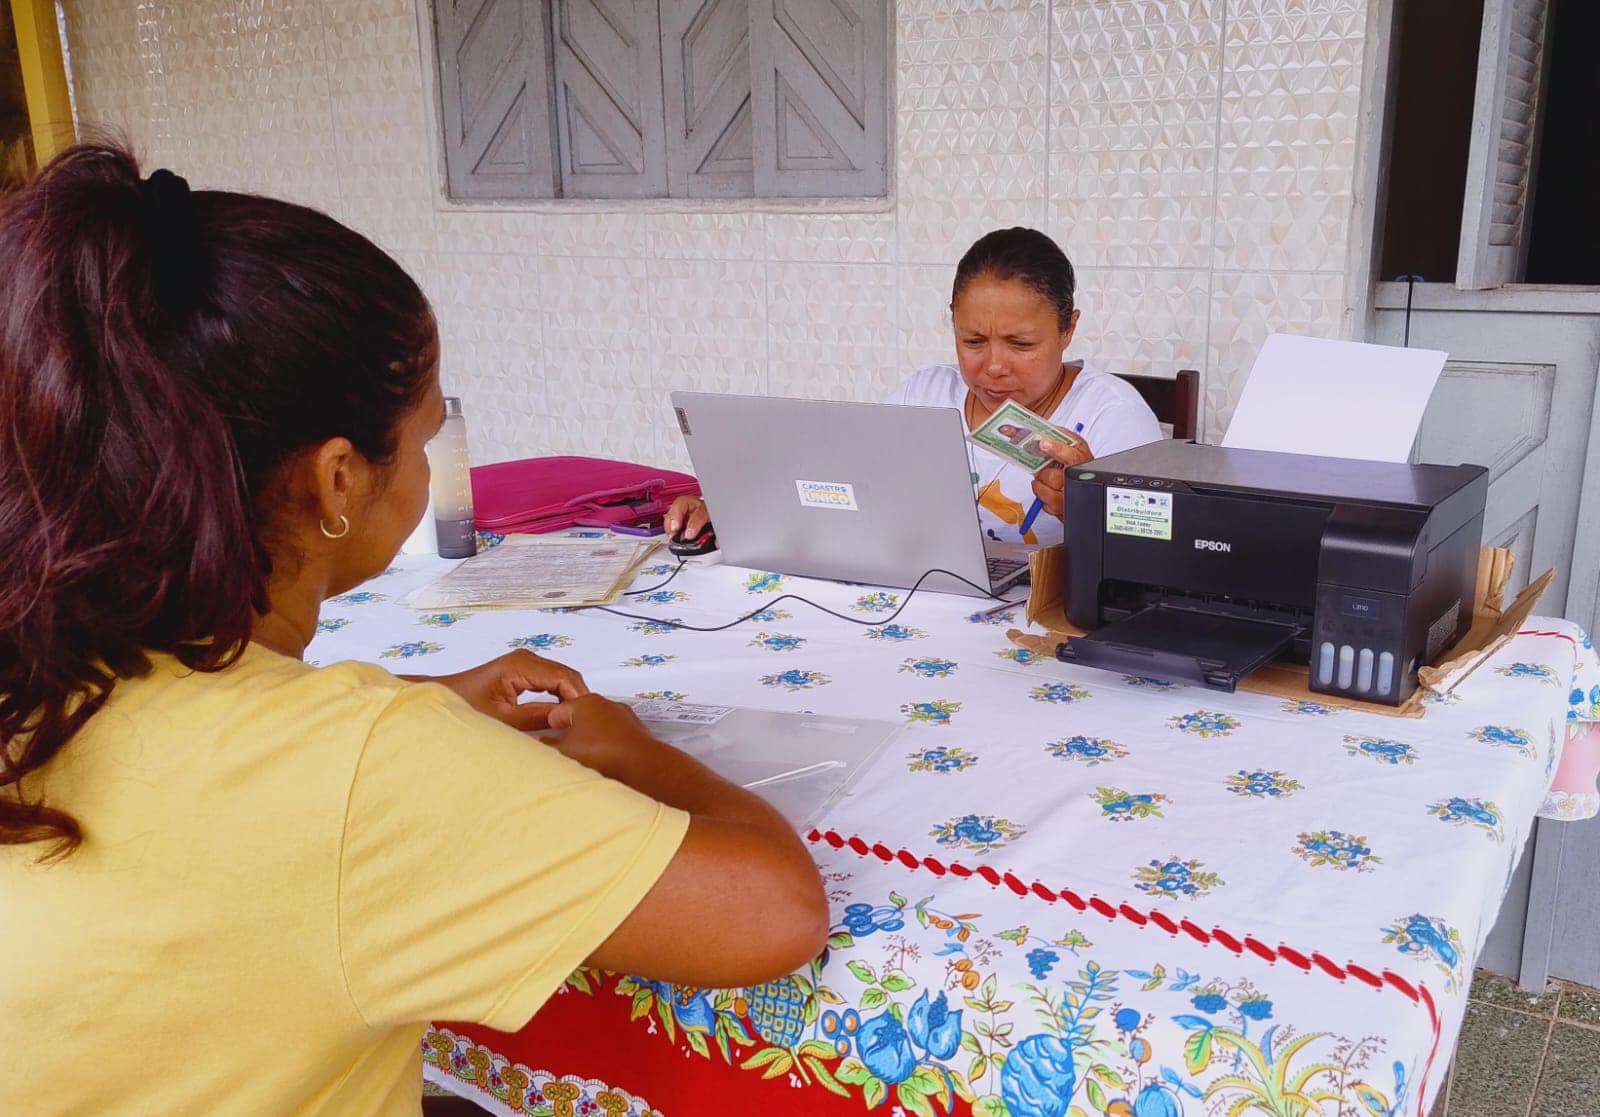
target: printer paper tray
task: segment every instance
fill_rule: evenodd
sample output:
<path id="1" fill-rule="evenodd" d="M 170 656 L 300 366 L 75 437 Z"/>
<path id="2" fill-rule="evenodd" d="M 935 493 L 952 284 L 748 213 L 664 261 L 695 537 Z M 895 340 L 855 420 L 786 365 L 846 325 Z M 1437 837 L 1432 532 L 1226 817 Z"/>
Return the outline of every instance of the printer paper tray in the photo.
<path id="1" fill-rule="evenodd" d="M 1300 626 L 1238 617 L 1157 604 L 1082 637 L 1072 637 L 1057 650 L 1063 660 L 1125 674 L 1192 682 L 1232 693 L 1241 679 L 1282 653 L 1302 630 Z"/>

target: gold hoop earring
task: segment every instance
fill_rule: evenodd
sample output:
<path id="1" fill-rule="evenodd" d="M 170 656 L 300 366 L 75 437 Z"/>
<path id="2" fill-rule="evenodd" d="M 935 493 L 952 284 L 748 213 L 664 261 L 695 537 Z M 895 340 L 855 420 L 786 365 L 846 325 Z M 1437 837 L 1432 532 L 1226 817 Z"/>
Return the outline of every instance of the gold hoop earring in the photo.
<path id="1" fill-rule="evenodd" d="M 330 531 L 320 519 L 319 522 L 319 528 L 324 536 L 331 540 L 341 539 L 348 535 L 350 528 L 350 522 L 346 516 L 340 515 L 340 530 L 336 533 Z"/>

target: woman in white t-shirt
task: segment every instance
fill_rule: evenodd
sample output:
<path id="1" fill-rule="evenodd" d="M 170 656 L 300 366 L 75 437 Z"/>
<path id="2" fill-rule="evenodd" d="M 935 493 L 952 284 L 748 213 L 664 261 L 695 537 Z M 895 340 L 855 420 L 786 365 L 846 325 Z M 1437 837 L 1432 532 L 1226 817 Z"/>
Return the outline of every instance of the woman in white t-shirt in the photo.
<path id="1" fill-rule="evenodd" d="M 929 366 L 916 371 L 889 395 L 887 403 L 958 408 L 968 433 L 983 425 L 1006 400 L 1013 400 L 1081 440 L 1075 445 L 1043 440 L 1039 448 L 1064 467 L 1155 441 L 1163 437 L 1155 416 L 1131 384 L 1080 361 L 1063 359 L 1081 315 L 1074 304 L 1075 278 L 1070 260 L 1046 234 L 1019 227 L 990 232 L 973 244 L 958 263 L 951 302 L 957 364 Z M 1063 469 L 1049 466 L 1036 476 L 972 443 L 967 444 L 982 529 L 987 540 L 1048 545 L 1062 541 Z M 694 538 L 710 519 L 703 501 L 685 497 L 675 502 L 665 521 L 668 533 Z M 1027 533 L 1020 531 L 1036 500 L 1049 516 L 1035 515 Z"/>

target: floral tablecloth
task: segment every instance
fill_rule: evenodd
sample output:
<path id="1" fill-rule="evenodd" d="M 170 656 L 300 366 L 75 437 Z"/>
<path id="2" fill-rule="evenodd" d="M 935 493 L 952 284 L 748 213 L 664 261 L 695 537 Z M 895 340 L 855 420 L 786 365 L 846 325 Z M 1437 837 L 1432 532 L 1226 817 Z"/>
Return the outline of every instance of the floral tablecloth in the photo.
<path id="1" fill-rule="evenodd" d="M 1463 1016 L 1470 973 L 1557 765 L 1569 719 L 1591 720 L 1600 691 L 1596 654 L 1577 626 L 1540 618 L 1417 720 L 1072 668 L 1007 643 L 1021 610 L 980 617 L 974 599 L 920 594 L 891 622 L 904 594 L 717 566 L 690 566 L 668 584 L 619 606 L 648 620 L 578 610 L 416 614 L 399 598 L 447 567 L 435 558 L 402 558 L 398 567 L 327 605 L 309 660 L 369 659 L 405 673 L 449 673 L 520 646 L 572 663 L 598 692 L 905 722 L 908 728 L 807 835 L 828 885 L 835 920 L 827 951 L 806 970 L 757 988 L 692 990 L 581 970 L 521 1033 L 444 1024 L 429 1029 L 424 1052 L 426 1075 L 500 1114 L 885 1113 L 1047 1117 L 1425 1114 L 1437 1091 Z M 712 625 L 759 607 L 755 620 L 713 635 L 675 630 L 660 619 Z M 781 596 L 795 592 L 872 624 L 851 625 Z M 635 584 L 653 586 L 673 569 L 662 561 Z"/>

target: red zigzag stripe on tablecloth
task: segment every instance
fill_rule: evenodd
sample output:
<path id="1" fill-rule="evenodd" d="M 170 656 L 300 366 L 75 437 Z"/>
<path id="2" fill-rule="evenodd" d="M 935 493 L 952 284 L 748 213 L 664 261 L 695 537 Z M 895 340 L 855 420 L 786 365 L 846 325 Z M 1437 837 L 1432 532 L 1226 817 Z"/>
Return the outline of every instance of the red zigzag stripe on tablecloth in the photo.
<path id="1" fill-rule="evenodd" d="M 833 830 L 824 832 L 814 829 L 807 834 L 808 841 L 842 849 L 847 847 L 862 857 L 873 856 L 886 863 L 899 863 L 910 871 L 926 870 L 936 876 L 979 877 L 995 887 L 1005 886 L 1018 896 L 1032 895 L 1048 903 L 1065 903 L 1080 913 L 1091 909 L 1109 920 L 1123 919 L 1141 928 L 1150 922 L 1171 935 L 1186 934 L 1205 945 L 1214 942 L 1237 955 L 1248 951 L 1270 964 L 1282 960 L 1306 972 L 1316 969 L 1342 982 L 1351 977 L 1373 988 L 1392 987 L 1427 1010 L 1434 1040 L 1419 1086 L 1419 1100 L 1424 1094 L 1441 1036 L 1441 1019 L 1429 990 L 1386 969 L 1377 974 L 1350 961 L 1341 965 L 1319 952 L 1305 953 L 1281 944 L 1274 948 L 1249 935 L 1237 937 L 1216 926 L 1208 930 L 1186 919 L 1175 922 L 1159 910 L 1142 911 L 1125 902 L 1115 906 L 1096 895 L 1086 900 L 1070 889 L 1055 890 L 1036 880 L 1028 884 L 1010 872 L 1001 872 L 988 865 L 973 868 L 957 862 L 946 863 L 932 856 L 919 857 L 907 849 L 893 850 L 881 843 L 869 843 L 858 836 L 846 837 Z"/>
<path id="2" fill-rule="evenodd" d="M 932 856 L 918 857 L 906 849 L 892 850 L 880 843 L 871 845 L 859 837 L 845 837 L 834 831 L 810 831 L 807 839 L 814 843 L 824 842 L 837 849 L 848 847 L 861 856 L 872 855 L 885 862 L 899 862 L 910 870 L 924 869 L 938 876 L 979 877 L 997 887 L 1004 885 L 1020 897 L 1031 894 L 1049 903 L 1064 902 L 1080 913 L 1090 909 L 1110 920 L 1123 919 L 1141 927 L 1150 922 L 1171 934 L 1184 933 L 1202 943 L 1216 942 L 1237 955 L 1247 950 L 1268 962 L 1283 960 L 1307 972 L 1314 967 L 1341 981 L 1352 977 L 1376 989 L 1389 984 L 1416 1003 L 1428 996 L 1425 989 L 1386 969 L 1379 975 L 1354 963 L 1338 964 L 1319 952 L 1304 953 L 1283 945 L 1273 948 L 1250 936 L 1237 937 L 1217 927 L 1207 930 L 1186 919 L 1175 922 L 1158 910 L 1142 911 L 1125 902 L 1115 906 L 1096 896 L 1086 900 L 1070 889 L 1056 891 L 1038 881 L 1026 883 L 1010 872 L 1001 872 L 988 865 L 972 868 L 957 862 L 946 863 Z"/>
<path id="3" fill-rule="evenodd" d="M 1577 640 L 1569 634 L 1551 631 L 1535 630 L 1520 630 L 1514 635 L 1521 636 L 1557 638 L 1567 641 L 1576 650 L 1578 646 Z"/>

